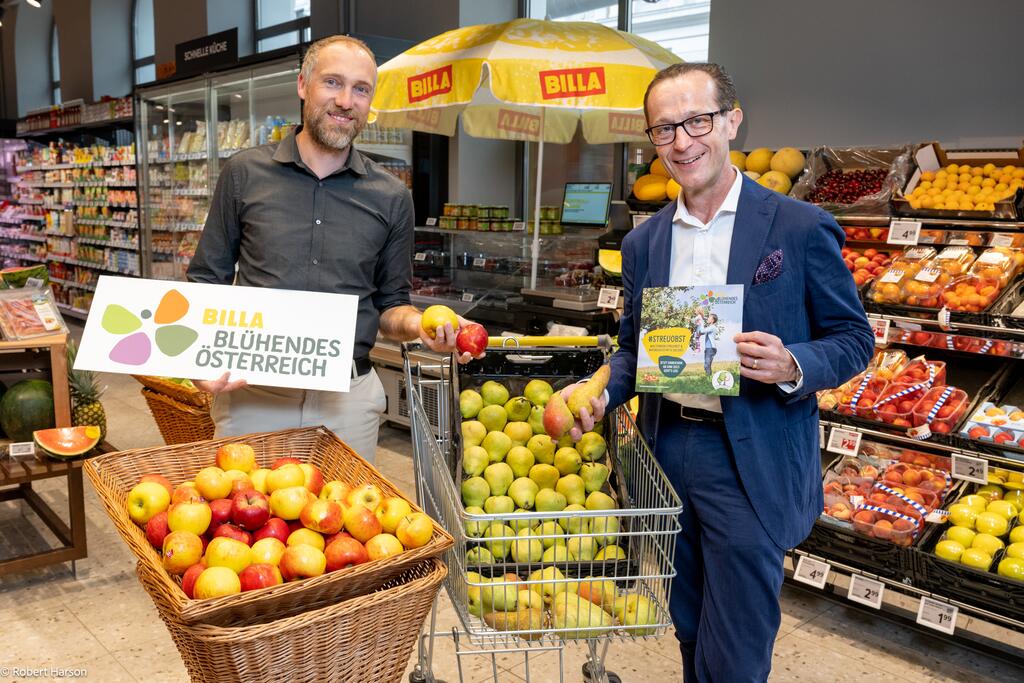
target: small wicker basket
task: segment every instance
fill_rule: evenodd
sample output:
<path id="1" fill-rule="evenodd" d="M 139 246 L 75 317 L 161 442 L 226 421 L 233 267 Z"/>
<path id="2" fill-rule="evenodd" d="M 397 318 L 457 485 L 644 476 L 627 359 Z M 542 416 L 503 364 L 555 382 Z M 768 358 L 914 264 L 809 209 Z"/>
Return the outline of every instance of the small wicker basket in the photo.
<path id="1" fill-rule="evenodd" d="M 155 604 L 177 647 L 192 680 L 198 682 L 218 683 L 279 680 L 319 682 L 330 681 L 391 682 L 401 680 L 425 619 L 447 570 L 439 559 L 431 559 L 419 563 L 401 573 L 369 594 L 321 606 L 312 604 L 307 611 L 265 623 L 251 624 L 243 621 L 227 626 L 189 625 L 180 620 L 163 595 L 160 572 L 141 560 L 137 566 L 138 577 Z"/>
<path id="2" fill-rule="evenodd" d="M 330 431 L 323 427 L 312 427 L 249 435 L 188 444 L 109 453 L 87 460 L 85 469 L 118 533 L 140 560 L 154 570 L 153 586 L 173 614 L 184 623 L 228 624 L 243 620 L 271 619 L 316 602 L 335 602 L 372 592 L 410 567 L 443 553 L 454 544 L 453 538 L 435 522 L 433 536 L 427 544 L 391 557 L 365 563 L 311 578 L 229 596 L 202 600 L 189 599 L 180 587 L 180 581 L 163 570 L 160 553 L 147 540 L 144 529 L 133 523 L 128 514 L 127 495 L 144 474 L 162 474 L 176 485 L 192 478 L 198 470 L 214 463 L 216 450 L 223 444 L 246 443 L 254 447 L 259 467 L 268 467 L 276 458 L 290 456 L 315 465 L 322 471 L 325 481 L 338 480 L 354 485 L 376 484 L 385 497 L 395 496 L 407 500 L 414 511 L 422 511 L 377 470 L 350 449 Z"/>
<path id="3" fill-rule="evenodd" d="M 171 445 L 207 440 L 213 437 L 215 430 L 209 407 L 198 407 L 180 402 L 173 397 L 144 387 L 141 392 L 151 412 L 159 430 L 166 444 Z"/>
<path id="4" fill-rule="evenodd" d="M 154 391 L 165 395 L 181 403 L 201 408 L 209 409 L 212 402 L 212 395 L 197 388 L 184 385 L 174 382 L 162 377 L 138 375 L 131 375 L 142 385 Z"/>

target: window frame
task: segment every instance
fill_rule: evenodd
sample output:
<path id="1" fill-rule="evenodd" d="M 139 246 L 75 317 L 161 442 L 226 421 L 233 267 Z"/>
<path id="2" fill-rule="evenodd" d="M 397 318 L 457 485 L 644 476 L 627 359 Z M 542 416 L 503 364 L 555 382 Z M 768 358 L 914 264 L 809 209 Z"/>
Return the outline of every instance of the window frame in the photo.
<path id="1" fill-rule="evenodd" d="M 59 70 L 60 65 L 59 60 L 59 36 L 57 22 L 53 20 L 50 35 L 51 40 L 50 49 L 50 79 L 51 101 L 54 106 L 58 105 L 62 103 L 61 84 Z"/>
<path id="2" fill-rule="evenodd" d="M 311 14 L 284 22 L 260 28 L 260 0 L 252 0 L 252 11 L 254 50 L 254 54 L 260 54 L 281 48 L 275 48 L 264 50 L 260 49 L 261 41 L 277 37 L 286 34 L 295 32 L 299 33 L 299 40 L 294 44 L 299 45 L 309 42 L 311 34 Z"/>
<path id="3" fill-rule="evenodd" d="M 138 79 L 139 69 L 151 65 L 155 65 L 155 53 L 145 57 L 139 58 L 136 55 L 137 43 L 136 36 L 138 29 L 138 10 L 139 0 L 133 0 L 132 5 L 132 29 L 130 33 L 130 46 L 132 58 L 132 81 L 135 86 L 141 85 Z M 154 39 L 155 37 L 155 17 L 154 19 Z"/>

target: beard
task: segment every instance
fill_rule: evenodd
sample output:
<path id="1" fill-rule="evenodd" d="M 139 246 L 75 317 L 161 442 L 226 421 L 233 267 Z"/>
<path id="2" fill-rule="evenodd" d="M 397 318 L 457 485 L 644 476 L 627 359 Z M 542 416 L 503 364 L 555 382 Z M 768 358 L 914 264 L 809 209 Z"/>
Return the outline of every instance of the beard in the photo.
<path id="1" fill-rule="evenodd" d="M 311 107 L 307 105 L 307 115 L 305 119 L 305 128 L 310 134 L 313 141 L 325 149 L 342 150 L 347 149 L 367 124 L 365 118 L 361 118 L 355 110 L 339 110 L 329 105 Z M 351 118 L 351 128 L 346 131 L 341 126 L 335 125 L 330 117 L 331 113 L 342 114 Z"/>

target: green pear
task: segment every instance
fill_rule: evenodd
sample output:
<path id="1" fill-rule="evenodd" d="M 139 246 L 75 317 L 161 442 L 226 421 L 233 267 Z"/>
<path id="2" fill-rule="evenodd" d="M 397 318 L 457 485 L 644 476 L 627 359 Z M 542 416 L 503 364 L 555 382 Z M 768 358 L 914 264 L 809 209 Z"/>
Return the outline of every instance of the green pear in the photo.
<path id="1" fill-rule="evenodd" d="M 604 438 L 600 435 L 592 431 L 583 434 L 580 440 L 576 445 L 577 449 L 584 461 L 592 462 L 596 461 L 603 457 L 607 449 L 607 445 Z"/>
<path id="2" fill-rule="evenodd" d="M 487 625 L 496 630 L 514 632 L 516 637 L 531 641 L 542 639 L 545 634 L 546 615 L 544 610 L 536 607 L 519 607 L 514 611 L 498 611 L 485 613 L 482 618 Z M 519 591 L 524 594 L 529 591 Z"/>
<path id="3" fill-rule="evenodd" d="M 515 477 L 511 468 L 505 462 L 500 462 L 489 465 L 485 470 L 483 476 L 490 488 L 490 492 L 492 496 L 504 496 Z"/>
<path id="4" fill-rule="evenodd" d="M 507 520 L 507 524 L 518 533 L 520 531 L 524 529 L 533 529 L 536 525 L 537 520 L 525 519 L 517 519 L 514 517 L 524 513 L 533 512 L 525 508 L 517 507 L 513 512 L 513 518 Z"/>
<path id="5" fill-rule="evenodd" d="M 543 380 L 535 379 L 529 382 L 524 389 L 523 394 L 534 406 L 544 407 L 553 394 L 553 388 L 549 383 Z"/>
<path id="6" fill-rule="evenodd" d="M 594 491 L 588 495 L 584 504 L 588 510 L 611 510 L 616 509 L 616 503 L 610 496 L 600 491 Z"/>
<path id="7" fill-rule="evenodd" d="M 515 503 L 511 497 L 504 495 L 498 496 L 491 496 L 486 499 L 484 503 L 484 509 L 487 514 L 511 514 L 515 507 Z"/>
<path id="8" fill-rule="evenodd" d="M 614 621 L 612 615 L 605 611 L 599 606 L 569 591 L 565 591 L 557 594 L 552 602 L 553 617 L 552 621 L 555 633 L 567 640 L 571 640 L 600 637 L 614 628 Z"/>
<path id="9" fill-rule="evenodd" d="M 487 452 L 491 463 L 497 463 L 503 461 L 507 453 L 512 446 L 511 440 L 505 433 L 498 431 L 491 431 L 484 438 L 481 445 Z"/>
<path id="10" fill-rule="evenodd" d="M 530 586 L 530 590 L 524 589 L 520 589 L 517 595 L 517 608 L 521 609 L 525 607 L 544 609 L 545 606 L 543 597 L 539 591 L 533 590 L 534 586 Z"/>
<path id="11" fill-rule="evenodd" d="M 511 555 L 514 562 L 521 563 L 534 563 L 540 561 L 544 551 L 543 545 L 541 541 L 535 537 L 531 529 L 523 529 L 517 535 L 517 540 L 511 545 Z"/>
<path id="12" fill-rule="evenodd" d="M 607 545 L 599 551 L 595 557 L 595 561 L 606 561 L 623 560 L 628 559 L 625 552 L 619 545 Z"/>
<path id="13" fill-rule="evenodd" d="M 645 635 L 652 635 L 657 631 L 655 627 L 660 621 L 657 605 L 645 596 L 637 594 L 627 594 L 616 599 L 613 604 L 613 612 L 620 623 L 629 634 L 638 636 Z"/>
<path id="14" fill-rule="evenodd" d="M 478 545 L 467 552 L 467 564 L 472 565 L 487 565 L 494 564 L 495 559 L 492 553 L 486 548 Z"/>
<path id="15" fill-rule="evenodd" d="M 477 420 L 482 423 L 488 432 L 501 432 L 508 421 L 507 413 L 502 405 L 488 405 L 483 408 L 477 416 Z"/>
<path id="16" fill-rule="evenodd" d="M 563 476 L 576 473 L 580 470 L 582 463 L 582 459 L 580 455 L 574 448 L 568 447 L 564 447 L 556 451 L 554 458 L 554 465 Z"/>
<path id="17" fill-rule="evenodd" d="M 474 420 L 461 422 L 461 430 L 463 442 L 463 447 L 467 448 L 480 445 L 487 433 L 487 428 L 479 421 Z"/>
<path id="18" fill-rule="evenodd" d="M 535 481 L 540 489 L 554 489 L 557 482 L 561 475 L 554 466 L 546 464 L 537 464 L 530 468 L 529 477 Z"/>
<path id="19" fill-rule="evenodd" d="M 489 456 L 486 450 L 480 446 L 472 446 L 464 450 L 462 467 L 465 474 L 470 477 L 481 475 L 490 461 Z"/>
<path id="20" fill-rule="evenodd" d="M 474 506 L 482 508 L 484 502 L 490 494 L 490 487 L 487 481 L 481 477 L 472 477 L 462 482 L 461 489 L 462 500 L 465 507 L 469 507 Z"/>
<path id="21" fill-rule="evenodd" d="M 570 562 L 571 558 L 565 545 L 555 545 L 546 549 L 542 555 L 541 560 L 544 563 L 553 563 L 560 564 Z"/>
<path id="22" fill-rule="evenodd" d="M 563 531 L 559 524 L 553 520 L 548 520 L 540 524 L 536 531 L 537 535 L 540 536 L 545 549 L 552 547 L 559 541 L 564 541 Z"/>
<path id="23" fill-rule="evenodd" d="M 504 405 L 505 409 L 508 415 L 509 420 L 516 421 L 526 421 L 529 416 L 532 407 L 529 401 L 521 396 L 510 398 Z"/>
<path id="24" fill-rule="evenodd" d="M 525 447 L 529 440 L 534 435 L 529 425 L 525 422 L 517 421 L 519 422 L 508 422 L 502 432 L 510 437 L 514 446 L 521 446 Z"/>
<path id="25" fill-rule="evenodd" d="M 529 510 L 534 507 L 536 495 L 539 491 L 538 485 L 532 480 L 526 477 L 521 477 L 514 480 L 508 489 L 508 493 L 519 507 Z"/>
<path id="26" fill-rule="evenodd" d="M 539 406 L 534 406 L 531 410 L 527 423 L 531 426 L 533 433 L 537 435 L 542 434 L 546 434 L 543 422 L 544 408 Z"/>
<path id="27" fill-rule="evenodd" d="M 612 544 L 617 540 L 619 534 L 620 526 L 618 517 L 607 516 L 591 518 L 589 533 L 595 534 L 594 539 L 600 546 Z"/>
<path id="28" fill-rule="evenodd" d="M 584 534 L 589 533 L 589 518 L 578 516 L 567 516 L 558 518 L 557 522 L 566 534 Z M 585 511 L 584 506 L 577 504 L 570 504 L 562 511 L 567 512 L 572 512 Z"/>
<path id="29" fill-rule="evenodd" d="M 534 455 L 536 463 L 552 465 L 554 461 L 555 444 L 547 434 L 536 434 L 528 440 L 526 446 Z"/>
<path id="30" fill-rule="evenodd" d="M 463 418 L 469 420 L 475 418 L 483 406 L 483 400 L 479 393 L 471 389 L 465 389 L 460 394 L 459 401 L 460 411 Z"/>
<path id="31" fill-rule="evenodd" d="M 556 448 L 573 447 L 574 443 L 570 434 L 565 434 L 559 438 L 556 442 Z"/>
<path id="32" fill-rule="evenodd" d="M 508 452 L 505 457 L 505 461 L 512 469 L 516 477 L 527 477 L 535 462 L 535 456 L 529 449 L 524 446 L 513 446 Z"/>
<path id="33" fill-rule="evenodd" d="M 597 542 L 592 537 L 577 537 L 568 538 L 567 547 L 570 557 L 575 561 L 593 561 L 599 549 Z"/>
<path id="34" fill-rule="evenodd" d="M 485 546 L 489 550 L 496 560 L 503 560 L 508 554 L 511 543 L 516 535 L 515 531 L 507 525 L 497 522 L 492 522 L 488 527 L 484 534 Z"/>
<path id="35" fill-rule="evenodd" d="M 482 522 L 467 520 L 465 524 L 466 535 L 470 538 L 478 538 L 482 536 L 489 522 Z M 467 514 L 480 515 L 486 514 L 485 510 L 481 507 L 477 506 L 469 506 L 464 509 Z"/>
<path id="36" fill-rule="evenodd" d="M 583 480 L 579 475 L 573 474 L 569 474 L 560 478 L 556 485 L 555 490 L 565 496 L 568 504 L 577 504 L 582 506 L 585 502 L 587 497 Z"/>
<path id="37" fill-rule="evenodd" d="M 540 512 L 558 512 L 564 509 L 567 504 L 565 496 L 552 489 L 541 489 L 536 496 L 534 510 Z"/>
<path id="38" fill-rule="evenodd" d="M 509 392 L 507 388 L 498 382 L 492 380 L 484 383 L 480 390 L 481 395 L 485 406 L 496 405 L 502 406 L 509 400 Z"/>
<path id="39" fill-rule="evenodd" d="M 536 570 L 529 575 L 527 580 L 532 591 L 540 593 L 546 605 L 550 605 L 557 594 L 566 590 L 566 579 L 563 573 L 556 567 L 544 567 L 544 568 Z"/>
<path id="40" fill-rule="evenodd" d="M 606 422 L 602 421 L 594 424 L 593 432 L 603 436 L 605 429 L 605 423 Z"/>
<path id="41" fill-rule="evenodd" d="M 608 467 L 602 463 L 587 462 L 582 465 L 578 474 L 583 479 L 587 493 L 591 493 L 600 490 L 606 481 L 609 475 Z"/>
<path id="42" fill-rule="evenodd" d="M 515 609 L 518 594 L 522 587 L 522 583 L 515 574 L 506 574 L 501 577 L 492 578 L 491 582 L 481 587 L 481 598 L 485 611 L 506 611 Z"/>
<path id="43" fill-rule="evenodd" d="M 481 598 L 481 585 L 472 585 L 475 584 L 481 584 L 490 581 L 476 572 L 470 571 L 466 573 L 469 612 L 474 615 L 479 617 L 483 617 L 483 606 Z"/>

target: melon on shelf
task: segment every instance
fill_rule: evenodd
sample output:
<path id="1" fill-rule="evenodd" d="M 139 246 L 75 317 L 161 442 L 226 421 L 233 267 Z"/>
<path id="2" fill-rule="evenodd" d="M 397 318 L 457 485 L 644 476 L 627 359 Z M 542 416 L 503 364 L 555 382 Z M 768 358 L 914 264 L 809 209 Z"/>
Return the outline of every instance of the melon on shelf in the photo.
<path id="1" fill-rule="evenodd" d="M 78 426 L 76 427 L 66 427 L 38 430 L 33 433 L 33 438 L 37 446 L 53 457 L 65 458 L 79 456 L 87 453 L 97 446 L 101 437 L 101 429 L 96 426 Z"/>

